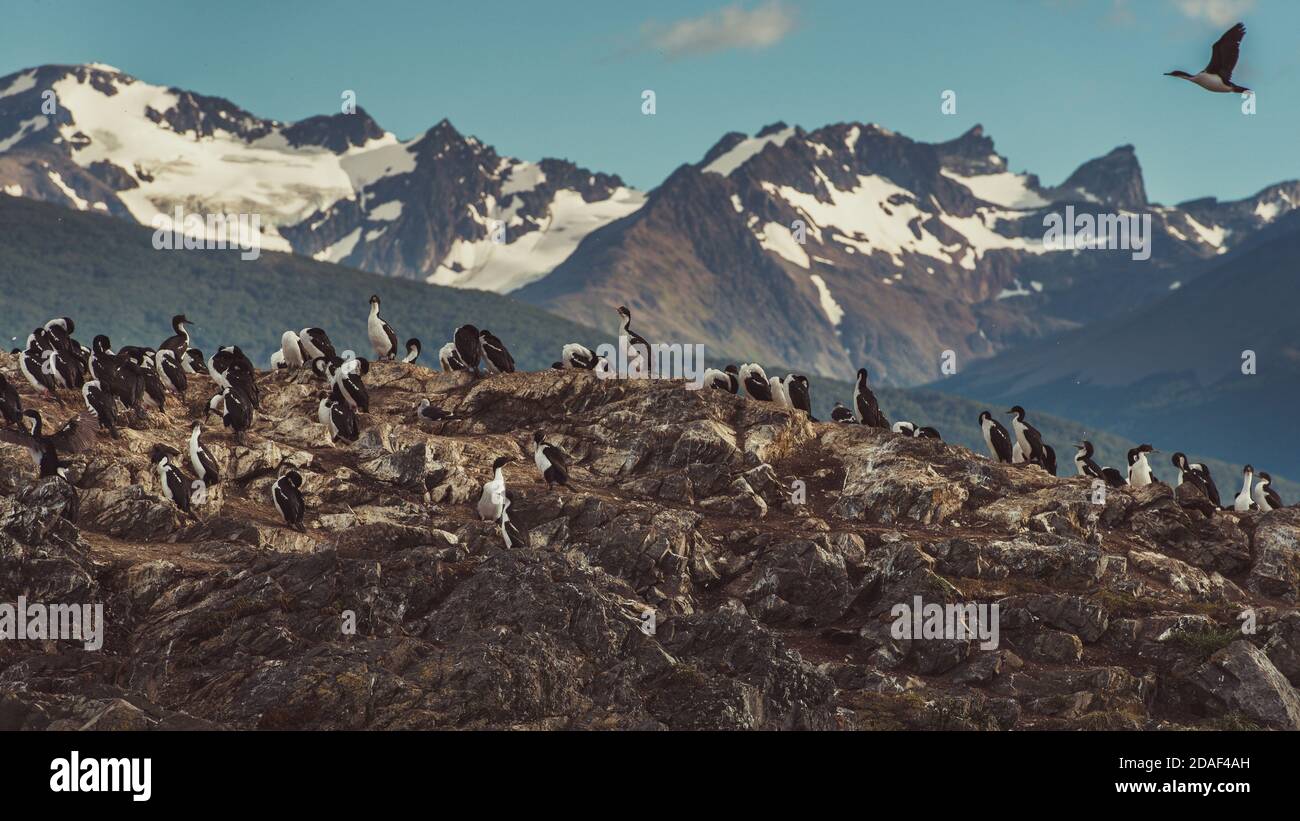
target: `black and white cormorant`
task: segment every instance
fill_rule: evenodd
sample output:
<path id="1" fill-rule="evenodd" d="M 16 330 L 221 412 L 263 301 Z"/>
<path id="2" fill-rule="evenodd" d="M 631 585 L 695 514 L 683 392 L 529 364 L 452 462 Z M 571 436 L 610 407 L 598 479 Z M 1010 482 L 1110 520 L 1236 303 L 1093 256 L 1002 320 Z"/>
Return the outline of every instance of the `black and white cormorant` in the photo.
<path id="1" fill-rule="evenodd" d="M 193 324 L 183 315 L 172 316 L 172 327 L 174 331 L 174 335 L 168 338 L 161 343 L 158 350 L 170 350 L 174 352 L 178 361 L 183 353 L 189 349 L 191 337 L 187 326 Z"/>
<path id="2" fill-rule="evenodd" d="M 617 312 L 620 317 L 620 335 L 627 337 L 627 355 L 630 369 L 634 369 L 648 375 L 650 371 L 651 347 L 649 342 L 630 328 L 630 310 L 625 306 L 619 306 Z"/>
<path id="3" fill-rule="evenodd" d="M 328 335 L 321 327 L 308 327 L 298 332 L 297 336 L 300 342 L 306 361 L 319 357 L 324 357 L 328 359 L 334 359 L 337 355 L 335 349 Z"/>
<path id="4" fill-rule="evenodd" d="M 979 422 L 982 431 L 982 435 L 992 457 L 999 462 L 1009 464 L 1013 463 L 1014 453 L 1014 448 L 1010 434 L 1004 426 L 993 417 L 990 411 L 984 409 L 979 416 Z"/>
<path id="5" fill-rule="evenodd" d="M 89 447 L 94 441 L 95 420 L 85 411 L 70 419 L 54 433 L 45 434 L 43 418 L 38 410 L 28 409 L 22 413 L 27 430 L 0 429 L 0 442 L 5 442 L 27 448 L 40 477 L 44 478 L 59 475 L 60 469 L 68 467 L 70 463 L 59 461 L 59 453 L 78 453 Z"/>
<path id="6" fill-rule="evenodd" d="M 420 355 L 422 350 L 421 344 L 419 338 L 412 338 L 407 340 L 405 344 L 406 354 L 403 358 L 403 363 L 414 363 Z"/>
<path id="7" fill-rule="evenodd" d="M 505 465 L 514 461 L 513 457 L 504 456 L 495 459 L 492 466 L 493 478 L 484 484 L 478 501 L 476 505 L 476 510 L 481 520 L 497 522 L 500 518 L 507 504 L 505 480 L 503 470 Z"/>
<path id="8" fill-rule="evenodd" d="M 880 409 L 876 397 L 868 385 L 869 374 L 866 368 L 858 368 L 854 390 L 853 405 L 858 417 L 859 423 L 870 427 L 888 429 L 890 425 L 886 417 Z"/>
<path id="9" fill-rule="evenodd" d="M 416 406 L 416 413 L 419 418 L 429 421 L 451 421 L 458 420 L 460 417 L 453 412 L 445 411 L 431 404 L 430 400 L 426 398 L 422 398 Z"/>
<path id="10" fill-rule="evenodd" d="M 1203 463 L 1190 463 L 1182 452 L 1175 452 L 1170 459 L 1179 472 L 1178 484 L 1184 481 L 1195 481 L 1217 509 L 1222 507 L 1221 497 L 1208 467 Z"/>
<path id="11" fill-rule="evenodd" d="M 740 387 L 740 383 L 737 365 L 729 364 L 722 370 L 711 368 L 705 369 L 703 376 L 702 383 L 710 388 L 724 390 L 736 395 Z"/>
<path id="12" fill-rule="evenodd" d="M 445 372 L 463 371 L 468 370 L 467 366 L 461 359 L 456 350 L 456 346 L 455 342 L 448 342 L 439 350 L 439 360 L 441 369 Z"/>
<path id="13" fill-rule="evenodd" d="M 755 363 L 746 363 L 741 366 L 738 374 L 741 385 L 750 398 L 760 401 L 773 401 L 773 392 L 770 382 L 762 367 Z"/>
<path id="14" fill-rule="evenodd" d="M 924 438 L 942 441 L 941 433 L 935 428 L 931 426 L 918 426 L 909 421 L 897 421 L 891 428 L 894 433 L 898 433 L 913 438 Z"/>
<path id="15" fill-rule="evenodd" d="M 331 444 L 337 445 L 339 441 L 354 443 L 359 437 L 359 423 L 356 413 L 350 404 L 343 398 L 336 384 L 330 394 L 323 394 L 317 409 L 318 420 L 327 427 Z"/>
<path id="16" fill-rule="evenodd" d="M 1252 90 L 1232 83 L 1232 74 L 1238 61 L 1241 43 L 1246 32 L 1244 24 L 1238 22 L 1218 39 L 1213 45 L 1211 60 L 1202 71 L 1194 75 L 1178 70 L 1166 72 L 1166 76 L 1170 76 L 1185 79 L 1211 92 L 1224 93 L 1246 93 Z"/>
<path id="17" fill-rule="evenodd" d="M 812 415 L 811 406 L 810 383 L 807 377 L 801 374 L 788 374 L 784 384 L 787 395 L 793 408 L 804 411 L 808 416 L 810 421 L 819 421 Z"/>
<path id="18" fill-rule="evenodd" d="M 1238 512 L 1245 512 L 1255 508 L 1256 504 L 1252 496 L 1252 488 L 1254 477 L 1254 471 L 1252 466 L 1248 464 L 1244 466 L 1242 473 L 1243 477 L 1243 484 L 1242 488 L 1234 498 L 1234 502 L 1233 509 Z"/>
<path id="19" fill-rule="evenodd" d="M 281 361 L 285 367 L 296 369 L 302 368 L 309 358 L 306 354 L 298 333 L 292 330 L 287 330 L 282 334 L 279 352 Z"/>
<path id="20" fill-rule="evenodd" d="M 1094 446 L 1088 439 L 1074 445 L 1078 450 L 1074 458 L 1078 475 L 1101 480 L 1111 487 L 1122 487 L 1125 483 L 1124 477 L 1117 469 L 1110 467 L 1102 467 L 1093 459 L 1094 453 Z"/>
<path id="21" fill-rule="evenodd" d="M 787 379 L 779 376 L 769 377 L 769 384 L 772 395 L 772 401 L 779 406 L 787 408 L 792 408 L 793 406 L 788 392 Z"/>
<path id="22" fill-rule="evenodd" d="M 1271 486 L 1271 476 L 1266 472 L 1260 471 L 1253 493 L 1253 500 L 1258 510 L 1266 512 L 1284 507 L 1278 493 Z"/>
<path id="23" fill-rule="evenodd" d="M 1006 412 L 1012 416 L 1012 432 L 1026 462 L 1036 464 L 1055 475 L 1055 453 L 1044 445 L 1040 432 L 1034 427 L 1025 421 L 1026 412 L 1023 407 L 1017 405 Z"/>
<path id="24" fill-rule="evenodd" d="M 857 420 L 854 416 L 852 411 L 837 401 L 831 413 L 831 421 L 839 423 L 857 424 Z"/>
<path id="25" fill-rule="evenodd" d="M 53 374 L 45 370 L 44 350 L 35 339 L 30 339 L 27 347 L 19 357 L 19 369 L 31 387 L 36 390 L 39 395 L 62 403 L 62 399 L 55 393 L 58 383 Z"/>
<path id="26" fill-rule="evenodd" d="M 559 364 L 565 369 L 594 370 L 597 366 L 599 357 L 587 347 L 578 343 L 568 343 L 563 346 Z"/>
<path id="27" fill-rule="evenodd" d="M 502 373 L 513 373 L 516 369 L 515 363 L 507 348 L 501 340 L 486 329 L 482 329 L 479 333 L 481 350 L 486 361 L 495 372 Z"/>
<path id="28" fill-rule="evenodd" d="M 1129 486 L 1140 487 L 1161 482 L 1152 470 L 1146 454 L 1159 453 L 1149 444 L 1143 443 L 1127 452 L 1128 467 L 1127 478 Z"/>
<path id="29" fill-rule="evenodd" d="M 83 385 L 82 394 L 87 410 L 94 416 L 100 428 L 108 431 L 113 438 L 118 438 L 116 401 L 110 392 L 97 380 L 90 380 Z"/>
<path id="30" fill-rule="evenodd" d="M 391 327 L 380 315 L 380 307 L 381 301 L 379 295 L 372 295 L 369 300 L 370 310 L 367 326 L 369 340 L 377 360 L 395 359 L 398 351 L 398 342 L 396 334 Z"/>
<path id="31" fill-rule="evenodd" d="M 193 347 L 186 349 L 181 356 L 182 366 L 185 371 L 188 375 L 209 375 L 209 371 L 202 350 Z"/>
<path id="32" fill-rule="evenodd" d="M 300 490 L 304 479 L 299 472 L 291 469 L 287 471 L 275 481 L 271 490 L 272 500 L 275 507 L 289 527 L 300 532 L 305 532 L 303 521 L 305 510 L 305 503 Z"/>
<path id="33" fill-rule="evenodd" d="M 153 457 L 157 470 L 163 497 L 174 504 L 177 508 L 190 516 L 194 516 L 191 503 L 191 486 L 179 467 L 172 463 L 167 451 L 160 447 L 155 447 Z"/>
<path id="34" fill-rule="evenodd" d="M 482 355 L 482 345 L 478 329 L 473 325 L 467 324 L 459 327 L 455 330 L 453 337 L 454 349 L 459 360 L 472 375 L 477 378 Z"/>
<path id="35" fill-rule="evenodd" d="M 221 479 L 215 459 L 203 444 L 201 440 L 202 427 L 200 421 L 194 421 L 188 445 L 188 452 L 190 464 L 195 473 L 196 477 L 209 487 L 219 484 Z"/>
<path id="36" fill-rule="evenodd" d="M 219 393 L 213 396 L 208 404 L 208 413 L 217 413 L 222 418 L 223 426 L 232 430 L 237 441 L 242 443 L 244 433 L 252 427 L 255 416 L 255 410 L 251 399 L 240 389 L 233 387 L 226 387 Z"/>
<path id="37" fill-rule="evenodd" d="M 156 370 L 160 375 L 164 385 L 183 397 L 188 387 L 188 380 L 182 362 L 174 349 L 162 348 L 155 353 L 154 361 Z"/>
<path id="38" fill-rule="evenodd" d="M 557 446 L 546 443 L 542 432 L 538 431 L 533 435 L 534 447 L 534 461 L 543 478 L 547 483 L 548 489 L 552 489 L 554 484 L 567 485 L 568 481 L 568 456 Z"/>

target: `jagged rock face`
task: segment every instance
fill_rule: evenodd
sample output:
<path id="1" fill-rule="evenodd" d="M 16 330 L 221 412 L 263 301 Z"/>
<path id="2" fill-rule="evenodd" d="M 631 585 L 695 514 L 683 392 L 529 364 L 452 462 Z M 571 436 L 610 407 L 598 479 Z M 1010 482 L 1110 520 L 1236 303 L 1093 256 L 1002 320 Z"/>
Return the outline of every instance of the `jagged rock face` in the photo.
<path id="1" fill-rule="evenodd" d="M 375 363 L 367 377 L 373 403 L 355 446 L 329 447 L 317 422 L 309 373 L 262 374 L 263 413 L 242 444 L 217 428 L 204 435 L 226 478 L 190 519 L 161 499 L 148 454 L 160 442 L 180 449 L 201 409 L 206 377 L 196 377 L 191 399 L 73 457 L 69 478 L 34 482 L 19 448 L 0 448 L 0 602 L 103 603 L 107 630 L 99 651 L 68 641 L 0 641 L 0 728 L 487 728 L 696 729 L 1300 727 L 1300 632 L 1291 567 L 1300 526 L 1292 510 L 1204 517 L 1179 505 L 1167 487 L 1112 491 L 1096 505 L 1088 481 L 1050 477 L 1036 467 L 997 465 L 962 448 L 857 426 L 811 423 L 800 413 L 670 381 L 603 381 L 586 372 L 517 373 L 472 381 L 400 363 Z M 966 635 L 900 635 L 894 610 L 917 599 L 940 605 L 998 605 L 996 647 Z M 495 523 L 478 521 L 473 504 L 500 455 L 522 544 L 507 550 Z M 270 503 L 270 483 L 287 466 L 301 471 L 308 512 L 304 534 L 283 527 Z M 532 463 L 531 436 L 538 430 L 572 456 L 571 484 L 548 490 Z M 417 421 L 412 409 L 421 395 L 465 419 L 437 424 Z M 23 399 L 59 421 L 67 412 L 23 391 Z M 1255 633 L 1239 631 L 1248 610 Z"/>

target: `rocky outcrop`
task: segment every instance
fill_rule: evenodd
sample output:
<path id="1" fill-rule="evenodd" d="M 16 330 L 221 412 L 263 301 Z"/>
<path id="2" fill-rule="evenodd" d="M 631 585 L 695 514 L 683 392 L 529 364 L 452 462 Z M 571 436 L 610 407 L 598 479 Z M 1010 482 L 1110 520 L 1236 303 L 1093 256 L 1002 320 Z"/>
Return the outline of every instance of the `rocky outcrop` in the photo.
<path id="1" fill-rule="evenodd" d="M 997 465 L 960 447 L 854 426 L 810 422 L 801 414 L 672 381 L 602 381 L 587 373 L 518 373 L 468 381 L 402 363 L 376 363 L 367 378 L 373 402 L 355 446 L 329 447 L 315 417 L 309 374 L 263 374 L 263 414 L 241 444 L 217 428 L 204 435 L 226 478 L 188 518 L 161 498 L 147 455 L 157 443 L 181 449 L 206 387 L 201 376 L 191 404 L 152 416 L 73 459 L 68 479 L 32 480 L 25 452 L 0 445 L 0 602 L 102 603 L 106 625 L 102 648 L 54 640 L 0 641 L 0 729 L 304 728 L 864 729 L 1150 728 L 1240 726 L 1295 728 L 1300 720 L 1300 635 L 1294 555 L 1300 524 L 1293 510 L 1205 516 L 1182 507 L 1167 487 L 1111 491 L 1095 505 L 1087 481 L 1051 477 L 1035 467 Z M 495 524 L 477 521 L 472 502 L 502 455 L 513 517 L 527 543 L 507 550 Z M 290 466 L 303 474 L 307 532 L 284 528 L 268 498 L 276 474 Z M 531 437 L 538 429 L 572 456 L 571 483 L 549 490 L 532 465 Z M 410 410 L 421 395 L 462 418 L 436 425 L 417 420 Z M 25 393 L 23 399 L 60 421 L 67 412 Z"/>

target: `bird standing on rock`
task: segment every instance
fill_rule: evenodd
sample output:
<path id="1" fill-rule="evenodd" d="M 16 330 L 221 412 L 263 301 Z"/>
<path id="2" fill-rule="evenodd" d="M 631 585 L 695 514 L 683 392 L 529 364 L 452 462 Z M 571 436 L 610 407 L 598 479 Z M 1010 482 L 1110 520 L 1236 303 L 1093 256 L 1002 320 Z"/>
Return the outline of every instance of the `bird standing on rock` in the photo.
<path id="1" fill-rule="evenodd" d="M 505 481 L 503 471 L 504 465 L 516 461 L 511 457 L 503 457 L 496 458 L 492 466 L 493 478 L 484 484 L 476 508 L 478 514 L 481 520 L 497 522 L 501 517 L 507 504 Z"/>
<path id="2" fill-rule="evenodd" d="M 367 327 L 369 340 L 377 360 L 390 359 L 395 359 L 397 354 L 398 346 L 397 336 L 389 324 L 379 314 L 381 301 L 379 295 L 372 295 L 369 300 L 370 310 Z"/>
<path id="3" fill-rule="evenodd" d="M 546 443 L 542 432 L 538 431 L 533 435 L 534 447 L 534 459 L 537 467 L 548 486 L 548 490 L 552 489 L 554 484 L 567 485 L 568 479 L 568 457 L 559 447 Z"/>
<path id="4" fill-rule="evenodd" d="M 273 504 L 279 512 L 287 525 L 296 531 L 305 532 L 303 521 L 305 510 L 305 503 L 300 489 L 304 479 L 297 470 L 288 470 L 273 483 L 271 492 Z"/>

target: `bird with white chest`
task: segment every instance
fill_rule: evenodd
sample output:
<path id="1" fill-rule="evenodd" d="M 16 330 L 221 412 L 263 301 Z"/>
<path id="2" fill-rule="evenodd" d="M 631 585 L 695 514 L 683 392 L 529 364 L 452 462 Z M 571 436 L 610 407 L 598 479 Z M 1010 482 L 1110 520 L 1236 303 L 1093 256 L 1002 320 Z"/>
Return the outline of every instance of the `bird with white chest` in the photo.
<path id="1" fill-rule="evenodd" d="M 556 484 L 567 485 L 568 479 L 568 456 L 557 446 L 547 443 L 542 432 L 538 431 L 533 435 L 534 447 L 534 461 L 543 478 L 546 482 L 549 490 Z"/>
<path id="2" fill-rule="evenodd" d="M 380 315 L 380 309 L 381 301 L 379 295 L 372 295 L 369 300 L 370 310 L 367 326 L 368 337 L 377 360 L 395 359 L 398 351 L 398 342 L 396 334 L 391 327 Z"/>
<path id="3" fill-rule="evenodd" d="M 505 479 L 503 470 L 505 465 L 515 461 L 512 457 L 503 456 L 496 459 L 492 464 L 493 478 L 484 484 L 476 506 L 476 510 L 481 520 L 497 522 L 506 508 L 506 490 Z"/>

